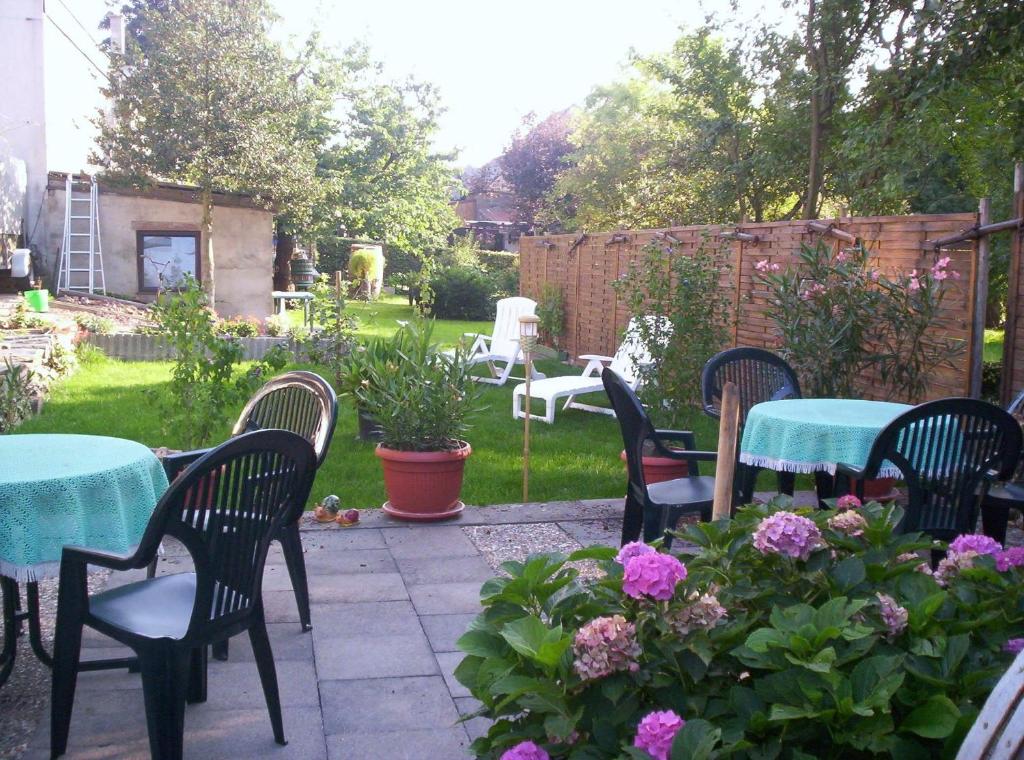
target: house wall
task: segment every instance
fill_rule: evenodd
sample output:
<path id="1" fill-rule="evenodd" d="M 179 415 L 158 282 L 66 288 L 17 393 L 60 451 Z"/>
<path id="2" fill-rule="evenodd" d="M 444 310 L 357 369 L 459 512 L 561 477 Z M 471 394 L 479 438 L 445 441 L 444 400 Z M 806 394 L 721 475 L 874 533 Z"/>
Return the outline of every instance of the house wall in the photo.
<path id="1" fill-rule="evenodd" d="M 213 246 L 215 265 L 216 310 L 221 317 L 246 316 L 264 318 L 272 313 L 273 239 L 273 213 L 266 210 L 232 206 L 215 206 L 213 218 Z M 99 205 L 100 233 L 107 293 L 142 300 L 153 300 L 155 294 L 139 292 L 137 232 L 149 230 L 170 231 L 201 231 L 201 204 L 109 192 L 101 189 Z M 55 274 L 63 235 L 65 204 L 65 190 L 52 188 L 47 192 L 46 213 L 50 221 L 46 249 L 52 283 L 56 281 Z"/>

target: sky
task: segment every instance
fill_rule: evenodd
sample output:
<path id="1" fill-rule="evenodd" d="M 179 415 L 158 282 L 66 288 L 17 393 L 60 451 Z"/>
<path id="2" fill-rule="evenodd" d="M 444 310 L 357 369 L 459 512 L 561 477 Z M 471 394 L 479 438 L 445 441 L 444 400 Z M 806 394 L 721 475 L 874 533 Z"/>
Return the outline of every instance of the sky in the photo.
<path id="1" fill-rule="evenodd" d="M 681 26 L 699 24 L 707 9 L 728 13 L 728 0 L 628 0 L 515 0 L 498 4 L 484 0 L 372 0 L 272 0 L 281 18 L 279 35 L 301 39 L 317 28 L 325 44 L 342 47 L 361 39 L 369 44 L 373 57 L 383 63 L 387 77 L 398 80 L 410 76 L 438 85 L 446 111 L 437 140 L 438 150 L 459 149 L 458 164 L 478 166 L 500 154 L 525 115 L 533 112 L 542 117 L 583 101 L 592 88 L 621 76 L 632 49 L 646 54 L 669 49 Z M 88 120 L 102 103 L 98 90 L 107 61 L 96 45 L 106 34 L 96 28 L 108 9 L 106 0 L 46 0 L 45 47 L 48 160 L 50 170 L 78 170 L 86 167 L 94 131 Z M 741 12 L 759 12 L 759 0 L 740 0 Z"/>

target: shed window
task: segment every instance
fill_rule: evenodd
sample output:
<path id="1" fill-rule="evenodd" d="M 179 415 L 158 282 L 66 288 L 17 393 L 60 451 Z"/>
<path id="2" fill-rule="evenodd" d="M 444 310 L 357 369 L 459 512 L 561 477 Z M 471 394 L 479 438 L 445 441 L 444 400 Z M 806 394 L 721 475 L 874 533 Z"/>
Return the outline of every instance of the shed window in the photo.
<path id="1" fill-rule="evenodd" d="M 200 279 L 199 232 L 161 231 L 146 231 L 137 233 L 137 242 L 139 290 L 145 292 L 154 292 L 160 289 L 177 288 L 183 284 L 185 275 L 190 275 L 197 279 Z"/>

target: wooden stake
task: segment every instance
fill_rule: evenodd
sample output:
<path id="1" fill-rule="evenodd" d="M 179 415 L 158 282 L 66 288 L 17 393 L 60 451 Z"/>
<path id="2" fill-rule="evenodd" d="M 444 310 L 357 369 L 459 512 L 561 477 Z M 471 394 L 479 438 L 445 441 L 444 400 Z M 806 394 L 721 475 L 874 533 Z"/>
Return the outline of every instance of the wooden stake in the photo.
<path id="1" fill-rule="evenodd" d="M 1014 372 L 1017 359 L 1016 350 L 1018 311 L 1020 307 L 1020 270 L 1024 256 L 1024 230 L 1018 229 L 1012 240 L 1008 282 L 1007 307 L 1007 318 L 1004 336 L 1003 361 L 1000 394 L 1001 404 L 1006 407 L 1014 392 Z M 1024 162 L 1015 163 L 1014 183 L 1013 216 L 1024 219 Z"/>
<path id="2" fill-rule="evenodd" d="M 713 507 L 713 520 L 725 519 L 731 516 L 738 436 L 740 406 L 737 386 L 731 382 L 726 382 L 722 390 L 720 423 Z"/>
<path id="3" fill-rule="evenodd" d="M 989 283 L 989 258 L 990 248 L 988 235 L 977 239 L 977 254 L 972 302 L 972 319 L 970 339 L 969 393 L 972 398 L 981 398 L 983 367 L 984 333 Z M 979 203 L 979 227 L 989 224 L 991 213 L 991 198 L 982 198 Z"/>
<path id="4" fill-rule="evenodd" d="M 523 503 L 528 503 L 529 459 L 530 421 L 532 415 L 531 410 L 531 392 L 532 358 L 530 348 L 526 346 L 524 352 L 525 382 L 525 396 L 524 403 L 526 412 L 524 418 L 523 470 L 523 493 L 522 497 Z"/>

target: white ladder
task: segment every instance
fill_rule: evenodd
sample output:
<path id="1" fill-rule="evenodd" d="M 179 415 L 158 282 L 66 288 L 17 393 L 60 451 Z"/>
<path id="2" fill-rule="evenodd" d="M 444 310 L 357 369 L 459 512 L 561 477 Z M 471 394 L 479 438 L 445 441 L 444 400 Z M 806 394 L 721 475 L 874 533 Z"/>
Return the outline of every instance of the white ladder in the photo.
<path id="1" fill-rule="evenodd" d="M 95 178 L 83 175 L 77 177 L 69 173 L 66 178 L 66 199 L 65 222 L 57 289 L 106 295 L 98 212 L 99 208 L 98 187 Z"/>

